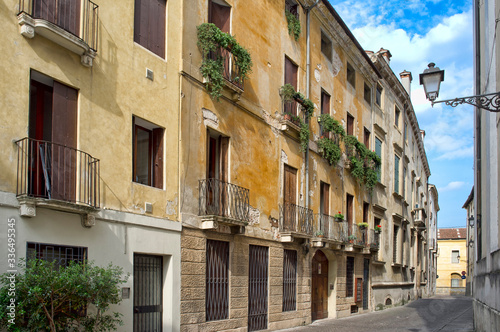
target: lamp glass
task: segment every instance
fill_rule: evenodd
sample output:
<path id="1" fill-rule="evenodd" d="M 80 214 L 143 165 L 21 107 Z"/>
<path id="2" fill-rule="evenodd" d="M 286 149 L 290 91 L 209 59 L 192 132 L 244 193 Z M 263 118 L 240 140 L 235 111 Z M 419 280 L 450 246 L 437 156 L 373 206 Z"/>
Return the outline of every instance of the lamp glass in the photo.
<path id="1" fill-rule="evenodd" d="M 442 75 L 441 72 L 434 72 L 432 73 L 426 73 L 422 75 L 422 79 L 424 87 L 425 93 L 428 99 L 432 101 L 436 99 L 438 97 L 441 79 Z"/>

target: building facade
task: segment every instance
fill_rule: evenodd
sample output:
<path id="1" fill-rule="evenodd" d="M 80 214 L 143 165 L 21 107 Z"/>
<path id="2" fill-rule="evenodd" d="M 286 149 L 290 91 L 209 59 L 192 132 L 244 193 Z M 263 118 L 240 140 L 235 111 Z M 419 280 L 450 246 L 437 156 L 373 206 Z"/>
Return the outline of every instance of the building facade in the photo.
<path id="1" fill-rule="evenodd" d="M 307 324 L 316 319 L 342 317 L 404 304 L 419 297 L 430 295 L 427 285 L 429 277 L 427 231 L 429 202 L 427 186 L 430 174 L 420 129 L 407 90 L 390 68 L 390 51 L 365 52 L 328 1 L 306 1 L 304 6 L 294 1 L 187 1 L 183 13 L 184 29 L 181 67 L 180 212 L 182 227 L 181 331 L 278 329 Z M 218 44 L 205 54 L 202 50 L 214 26 L 236 37 L 238 45 L 230 40 L 230 47 Z M 250 51 L 253 65 L 249 78 L 241 82 L 235 54 L 241 45 Z M 221 59 L 225 85 L 216 99 L 217 78 L 207 75 L 206 60 Z M 376 177 L 374 182 L 355 171 L 361 168 Z M 303 96 L 286 97 L 290 86 Z M 298 22 L 302 31 L 295 36 L 293 24 Z M 327 122 L 335 119 L 334 129 L 329 132 Z M 405 73 L 409 88 L 412 73 Z"/>
<path id="2" fill-rule="evenodd" d="M 466 290 L 465 292 L 467 296 L 472 296 L 472 290 L 474 274 L 475 251 L 474 240 L 474 188 L 472 188 L 470 193 L 462 208 L 466 209 L 467 235 L 466 233 L 467 243 L 467 269 Z"/>
<path id="3" fill-rule="evenodd" d="M 474 244 L 475 248 L 473 289 L 475 326 L 475 331 L 498 331 L 500 327 L 500 299 L 498 295 L 500 291 L 500 239 L 499 202 L 498 198 L 499 190 L 499 174 L 500 170 L 498 161 L 500 153 L 499 144 L 500 134 L 498 124 L 499 114 L 476 108 L 474 114 L 475 135 L 474 164 Z M 489 0 L 484 2 L 473 1 L 474 29 L 474 86 L 476 95 L 488 94 L 500 91 L 500 57 L 498 53 L 499 43 L 496 33 L 498 26 L 498 13 L 500 6 L 500 0 Z M 497 96 L 495 104 L 499 105 Z"/>
<path id="4" fill-rule="evenodd" d="M 1 5 L 0 39 L 4 47 L 0 62 L 2 71 L 0 109 L 2 121 L 0 133 L 1 168 L 0 177 L 0 242 L 6 247 L 8 228 L 15 228 L 16 261 L 35 251 L 38 257 L 64 263 L 70 260 L 91 260 L 102 267 L 112 263 L 121 267 L 131 276 L 123 287 L 123 302 L 109 309 L 123 314 L 123 331 L 139 330 L 145 326 L 155 326 L 157 330 L 176 331 L 180 330 L 180 254 L 181 226 L 176 205 L 178 189 L 178 141 L 179 91 L 178 68 L 181 44 L 178 37 L 182 23 L 178 13 L 182 10 L 180 2 L 169 2 L 165 7 L 145 9 L 134 5 L 134 1 L 115 1 L 100 3 L 89 1 L 30 1 L 2 0 Z M 145 16 L 155 12 L 159 27 L 156 36 L 163 44 L 151 39 L 149 27 L 143 25 Z M 0 256 L 1 273 L 7 270 L 7 254 Z"/>
<path id="5" fill-rule="evenodd" d="M 428 289 L 429 295 L 434 295 L 436 292 L 437 259 L 438 247 L 437 237 L 438 223 L 438 211 L 440 210 L 438 200 L 438 193 L 437 189 L 434 185 L 430 184 L 428 185 L 429 191 L 429 213 L 430 211 L 428 222 L 428 253 L 428 266 L 429 276 Z"/>
<path id="6" fill-rule="evenodd" d="M 467 260 L 468 262 L 467 249 L 466 228 L 440 228 L 438 231 L 438 245 L 437 272 L 438 277 L 436 281 L 436 294 L 449 295 L 465 295 L 467 274 Z"/>

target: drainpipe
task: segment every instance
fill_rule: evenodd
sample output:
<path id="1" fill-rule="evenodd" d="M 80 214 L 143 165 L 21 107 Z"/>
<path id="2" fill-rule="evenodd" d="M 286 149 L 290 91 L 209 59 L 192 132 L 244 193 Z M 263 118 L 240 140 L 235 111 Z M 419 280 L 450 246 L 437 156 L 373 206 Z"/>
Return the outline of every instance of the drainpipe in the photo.
<path id="1" fill-rule="evenodd" d="M 306 13 L 306 98 L 310 99 L 310 13 L 313 8 L 320 2 L 320 0 L 316 0 L 316 2 L 310 6 L 306 7 L 300 2 L 299 2 L 301 6 Z M 309 148 L 307 148 L 305 152 L 305 180 L 306 184 L 305 193 L 305 203 L 304 207 L 307 209 L 309 205 Z M 309 127 L 309 121 L 306 116 L 305 122 Z"/>
<path id="2" fill-rule="evenodd" d="M 474 134 L 475 138 L 475 158 L 474 165 L 475 173 L 474 182 L 475 220 L 476 227 L 475 244 L 475 261 L 481 258 L 479 255 L 477 248 L 481 239 L 477 238 L 477 229 L 482 213 L 482 196 L 481 192 L 482 188 L 482 176 L 481 172 L 482 168 L 481 161 L 481 111 L 476 107 L 474 108 L 475 118 L 474 120 L 475 124 L 475 130 Z M 473 7 L 474 13 L 474 19 L 475 23 L 474 27 L 475 59 L 474 57 L 475 77 L 475 94 L 477 95 L 482 93 L 481 88 L 481 51 L 480 28 L 481 30 L 480 21 L 480 5 L 479 1 L 476 1 Z"/>

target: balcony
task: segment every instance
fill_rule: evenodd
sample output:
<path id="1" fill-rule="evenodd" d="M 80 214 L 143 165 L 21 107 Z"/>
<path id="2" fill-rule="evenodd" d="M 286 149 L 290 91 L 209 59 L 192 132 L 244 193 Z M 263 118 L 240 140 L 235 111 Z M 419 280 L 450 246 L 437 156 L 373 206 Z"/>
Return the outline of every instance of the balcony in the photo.
<path id="1" fill-rule="evenodd" d="M 315 214 L 315 222 L 313 231 L 315 236 L 313 241 L 322 246 L 323 242 L 327 242 L 335 244 L 341 244 L 347 242 L 347 222 L 343 221 L 338 223 L 333 216 L 322 214 Z"/>
<path id="2" fill-rule="evenodd" d="M 20 33 L 27 38 L 34 38 L 36 33 L 81 56 L 81 63 L 87 67 L 91 67 L 97 51 L 98 39 L 98 5 L 89 0 L 19 0 L 19 13 L 17 16 L 20 27 Z"/>
<path id="3" fill-rule="evenodd" d="M 244 92 L 244 81 L 242 78 L 242 73 L 240 68 L 237 64 L 237 58 L 228 48 L 218 47 L 216 51 L 210 52 L 209 56 L 212 60 L 217 61 L 222 61 L 223 66 L 223 70 L 222 75 L 225 81 L 226 86 L 228 87 L 239 96 Z"/>
<path id="4" fill-rule="evenodd" d="M 289 242 L 293 241 L 293 237 L 304 238 L 312 238 L 313 228 L 313 211 L 297 205 L 289 203 L 285 203 L 284 205 L 280 205 L 280 214 L 279 227 L 281 235 L 281 242 Z"/>
<path id="5" fill-rule="evenodd" d="M 209 179 L 199 180 L 199 214 L 202 218 L 202 224 L 201 228 L 206 229 L 213 229 L 218 228 L 220 224 L 232 227 L 234 226 L 239 227 L 247 225 L 250 219 L 249 206 L 249 189 L 243 188 L 239 186 L 212 178 Z"/>
<path id="6" fill-rule="evenodd" d="M 375 232 L 375 230 L 371 229 L 373 230 L 369 230 L 369 245 L 370 249 L 375 251 L 379 250 L 380 246 L 380 234 L 379 232 Z"/>
<path id="7" fill-rule="evenodd" d="M 424 208 L 415 208 L 415 209 L 411 211 L 414 223 L 414 226 L 420 228 L 425 228 L 425 220 L 427 217 L 426 212 Z"/>
<path id="8" fill-rule="evenodd" d="M 99 182 L 100 172 L 99 160 L 82 151 L 59 144 L 27 138 L 16 141 L 18 148 L 17 183 L 17 195 L 21 203 L 21 210 L 26 209 L 25 216 L 36 216 L 36 210 L 33 211 L 35 205 L 50 206 L 59 209 L 87 213 L 97 210 L 100 205 L 100 186 Z"/>

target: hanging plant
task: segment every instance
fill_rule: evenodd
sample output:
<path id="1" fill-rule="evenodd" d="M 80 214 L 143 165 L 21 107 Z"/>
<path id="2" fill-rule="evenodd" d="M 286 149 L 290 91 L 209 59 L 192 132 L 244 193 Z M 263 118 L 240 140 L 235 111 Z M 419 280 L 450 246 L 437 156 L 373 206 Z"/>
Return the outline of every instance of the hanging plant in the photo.
<path id="1" fill-rule="evenodd" d="M 291 84 L 287 83 L 280 88 L 280 94 L 283 99 L 283 101 L 293 101 L 295 96 L 296 92 L 294 88 Z"/>
<path id="2" fill-rule="evenodd" d="M 301 120 L 300 118 L 300 131 L 299 135 L 300 141 L 300 151 L 303 152 L 307 151 L 307 150 L 309 146 L 309 140 L 310 134 L 309 125 Z"/>
<path id="3" fill-rule="evenodd" d="M 239 68 L 239 76 L 234 78 L 236 82 L 241 83 L 246 79 L 251 71 L 252 64 L 251 55 L 247 50 L 237 43 L 236 39 L 228 33 L 224 33 L 212 23 L 203 23 L 197 27 L 197 34 L 198 40 L 197 44 L 202 53 L 203 59 L 202 64 L 200 69 L 203 77 L 208 81 L 206 86 L 212 98 L 218 101 L 222 93 L 221 91 L 225 84 L 224 71 L 224 58 L 222 55 L 221 48 L 230 51 L 233 55 L 234 64 Z"/>
<path id="4" fill-rule="evenodd" d="M 295 40 L 297 41 L 300 35 L 301 31 L 301 27 L 300 22 L 297 16 L 292 13 L 288 10 L 285 10 L 285 15 L 287 20 L 288 26 L 288 31 L 290 35 L 293 35 Z"/>
<path id="5" fill-rule="evenodd" d="M 375 152 L 371 151 L 363 144 L 359 142 L 355 136 L 349 135 L 344 138 L 346 153 L 351 163 L 350 171 L 352 176 L 356 178 L 359 182 L 364 184 L 370 191 L 374 188 L 378 181 L 378 170 L 381 164 L 381 159 Z"/>
<path id="6" fill-rule="evenodd" d="M 345 137 L 345 132 L 343 128 L 339 122 L 331 117 L 329 114 L 321 114 L 318 118 L 318 122 L 321 124 L 323 132 L 331 132 L 337 135 L 342 138 Z"/>
<path id="7" fill-rule="evenodd" d="M 330 165 L 334 165 L 337 164 L 341 157 L 342 153 L 342 152 L 339 146 L 332 140 L 326 137 L 321 137 L 323 138 L 318 139 L 317 143 L 318 147 L 322 154 L 323 158 L 324 158 L 328 161 Z"/>

